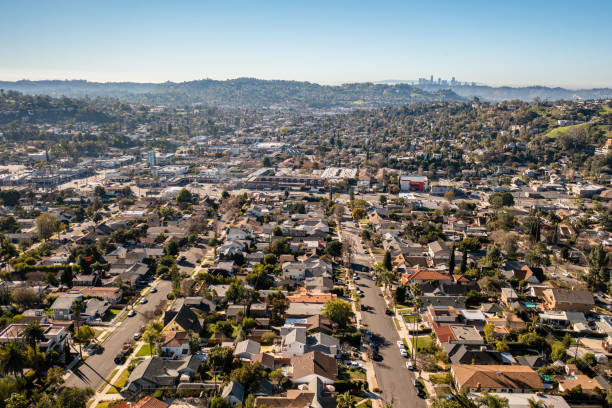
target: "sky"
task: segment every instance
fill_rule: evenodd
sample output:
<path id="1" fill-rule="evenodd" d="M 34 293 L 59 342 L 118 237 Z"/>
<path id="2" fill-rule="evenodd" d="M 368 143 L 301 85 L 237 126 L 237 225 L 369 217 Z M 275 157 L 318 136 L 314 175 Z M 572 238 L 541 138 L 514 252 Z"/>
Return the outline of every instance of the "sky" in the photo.
<path id="1" fill-rule="evenodd" d="M 499 85 L 520 86 L 539 85 L 575 88 L 612 87 L 612 0 L 552 1 L 545 0 L 363 1 L 252 0 L 248 1 L 115 0 L 93 1 L 34 0 L 20 1 L 0 0 L 0 80 L 81 79 L 92 81 L 177 82 L 208 78 L 220 80 L 241 77 L 308 81 L 327 84 L 389 80 L 411 80 L 430 76 Z"/>

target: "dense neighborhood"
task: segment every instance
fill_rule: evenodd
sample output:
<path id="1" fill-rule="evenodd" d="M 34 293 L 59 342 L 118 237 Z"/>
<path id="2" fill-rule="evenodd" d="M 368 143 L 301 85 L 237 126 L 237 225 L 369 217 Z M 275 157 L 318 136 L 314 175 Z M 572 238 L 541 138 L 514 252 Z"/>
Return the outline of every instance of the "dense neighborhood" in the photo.
<path id="1" fill-rule="evenodd" d="M 0 371 L 0 408 L 51 407 L 52 396 L 67 407 L 113 408 L 262 407 L 307 407 L 562 408 L 612 405 L 612 279 L 612 101 L 517 102 L 445 101 L 372 109 L 250 110 L 129 104 L 111 100 L 38 97 L 3 90 L 0 94 L 0 256 L 1 264 Z"/>

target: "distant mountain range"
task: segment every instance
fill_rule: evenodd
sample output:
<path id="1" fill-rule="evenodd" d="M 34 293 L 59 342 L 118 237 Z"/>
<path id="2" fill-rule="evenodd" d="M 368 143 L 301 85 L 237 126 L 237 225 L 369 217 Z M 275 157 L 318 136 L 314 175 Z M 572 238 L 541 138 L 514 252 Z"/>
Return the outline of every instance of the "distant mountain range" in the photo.
<path id="1" fill-rule="evenodd" d="M 525 101 L 532 101 L 537 97 L 543 100 L 548 100 L 552 101 L 561 99 L 566 100 L 607 99 L 612 98 L 612 89 L 606 88 L 579 89 L 575 90 L 558 87 L 533 86 L 527 87 L 508 87 L 510 86 L 496 87 L 481 84 L 471 85 L 416 85 L 417 81 L 409 80 L 404 81 L 400 80 L 384 80 L 376 83 L 389 85 L 396 84 L 411 84 L 427 91 L 434 92 L 443 89 L 449 89 L 458 95 L 467 99 L 471 99 L 475 97 L 492 102 L 497 102 L 505 100 L 519 99 Z"/>
<path id="2" fill-rule="evenodd" d="M 121 83 L 101 83 L 78 80 L 60 81 L 56 80 L 32 81 L 0 82 L 0 89 L 13 90 L 28 94 L 75 97 L 106 97 L 117 98 L 123 101 L 159 105 L 188 105 L 200 103 L 204 105 L 238 107 L 319 108 L 350 107 L 373 107 L 420 102 L 464 99 L 447 89 L 427 91 L 407 84 L 389 85 L 366 83 L 354 83 L 337 86 L 321 85 L 315 83 L 291 81 L 263 80 L 248 78 L 239 78 L 230 80 L 220 81 L 208 79 L 178 83 L 168 82 L 158 84 L 125 82 Z"/>
<path id="3" fill-rule="evenodd" d="M 397 80 L 382 81 L 377 83 L 353 83 L 334 86 L 305 82 L 239 78 L 222 81 L 208 79 L 176 83 L 172 82 L 158 83 L 113 82 L 103 83 L 78 80 L 58 81 L 60 80 L 0 82 L 0 89 L 15 90 L 27 94 L 48 95 L 56 97 L 64 96 L 77 98 L 90 97 L 118 98 L 122 101 L 158 105 L 190 105 L 199 103 L 210 106 L 300 108 L 376 107 L 390 105 L 447 100 L 468 100 L 475 97 L 493 102 L 515 99 L 530 101 L 537 97 L 543 100 L 554 100 L 603 99 L 612 98 L 612 89 L 607 88 L 574 90 L 539 86 L 525 87 L 494 87 L 483 85 L 440 86 L 436 85 L 416 85 Z"/>

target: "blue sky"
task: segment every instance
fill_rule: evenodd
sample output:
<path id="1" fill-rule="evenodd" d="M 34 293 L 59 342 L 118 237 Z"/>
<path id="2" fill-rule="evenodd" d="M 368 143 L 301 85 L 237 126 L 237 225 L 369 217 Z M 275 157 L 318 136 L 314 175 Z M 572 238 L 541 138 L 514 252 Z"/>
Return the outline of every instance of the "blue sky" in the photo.
<path id="1" fill-rule="evenodd" d="M 485 1 L 276 1 L 255 0 L 247 1 L 138 1 L 134 0 L 22 1 L 0 0 L 0 80 L 37 79 L 85 79 L 95 81 L 129 81 L 144 82 L 183 81 L 205 78 L 224 79 L 248 76 L 266 79 L 305 80 L 322 83 L 360 82 L 393 79 L 407 80 L 429 75 L 499 85 L 542 85 L 572 87 L 612 86 L 612 1 L 489 0 Z"/>

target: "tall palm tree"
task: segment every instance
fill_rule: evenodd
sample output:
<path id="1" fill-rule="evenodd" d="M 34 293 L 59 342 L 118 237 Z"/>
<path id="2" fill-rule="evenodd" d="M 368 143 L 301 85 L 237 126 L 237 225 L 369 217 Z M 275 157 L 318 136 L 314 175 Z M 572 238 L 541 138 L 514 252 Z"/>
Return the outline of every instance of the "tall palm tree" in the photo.
<path id="1" fill-rule="evenodd" d="M 161 337 L 161 332 L 152 327 L 147 327 L 147 328 L 144 332 L 143 337 L 143 341 L 144 341 L 149 344 L 150 350 L 150 356 L 154 355 L 153 354 L 153 346 Z"/>
<path id="2" fill-rule="evenodd" d="M 75 336 L 78 332 L 79 324 L 82 311 L 84 307 L 84 303 L 82 299 L 75 299 L 72 304 L 71 307 L 71 311 L 74 316 L 75 322 Z M 82 358 L 82 348 L 80 342 L 79 344 L 79 353 L 81 360 Z"/>
<path id="3" fill-rule="evenodd" d="M 6 345 L 0 352 L 0 365 L 1 371 L 5 374 L 9 374 L 11 373 L 17 376 L 17 374 L 22 375 L 22 371 L 26 363 L 25 358 L 22 347 L 15 342 L 11 342 Z"/>
<path id="4" fill-rule="evenodd" d="M 337 406 L 337 408 L 354 408 L 356 404 L 356 399 L 348 392 L 346 392 L 346 393 L 338 395 L 336 398 Z"/>
<path id="5" fill-rule="evenodd" d="M 36 351 L 36 343 L 39 341 L 46 341 L 46 338 L 44 334 L 44 331 L 41 326 L 37 323 L 31 323 L 26 326 L 23 331 L 22 335 L 25 341 Z"/>

